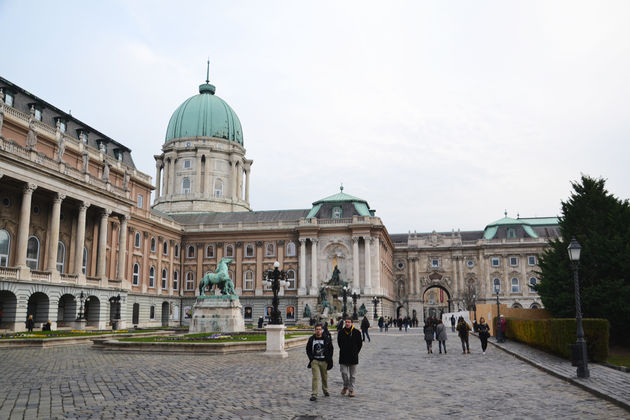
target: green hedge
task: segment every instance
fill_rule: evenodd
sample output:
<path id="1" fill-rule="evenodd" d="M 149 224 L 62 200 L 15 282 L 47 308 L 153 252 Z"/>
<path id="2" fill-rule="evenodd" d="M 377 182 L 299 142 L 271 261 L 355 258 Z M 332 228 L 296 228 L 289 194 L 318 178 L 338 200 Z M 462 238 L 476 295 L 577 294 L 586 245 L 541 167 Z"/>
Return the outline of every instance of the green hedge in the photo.
<path id="1" fill-rule="evenodd" d="M 570 344 L 575 344 L 577 325 L 575 319 L 554 319 L 526 320 L 511 318 L 507 318 L 507 325 L 506 336 L 510 338 L 569 359 L 570 355 Z M 609 321 L 605 319 L 589 319 L 583 319 L 583 324 L 589 360 L 599 362 L 607 361 L 609 350 Z"/>

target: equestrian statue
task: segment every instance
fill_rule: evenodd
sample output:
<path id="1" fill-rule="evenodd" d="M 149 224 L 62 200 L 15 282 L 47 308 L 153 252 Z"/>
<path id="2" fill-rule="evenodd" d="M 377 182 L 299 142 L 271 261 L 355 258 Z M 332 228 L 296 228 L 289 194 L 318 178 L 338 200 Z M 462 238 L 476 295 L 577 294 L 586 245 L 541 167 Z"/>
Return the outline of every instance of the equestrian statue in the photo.
<path id="1" fill-rule="evenodd" d="M 200 282 L 199 287 L 199 291 L 201 296 L 205 295 L 204 291 L 206 287 L 210 287 L 211 290 L 213 285 L 215 285 L 220 289 L 222 295 L 235 295 L 234 284 L 230 278 L 228 272 L 228 266 L 233 260 L 229 258 L 222 258 L 217 267 L 215 273 L 207 273 Z"/>

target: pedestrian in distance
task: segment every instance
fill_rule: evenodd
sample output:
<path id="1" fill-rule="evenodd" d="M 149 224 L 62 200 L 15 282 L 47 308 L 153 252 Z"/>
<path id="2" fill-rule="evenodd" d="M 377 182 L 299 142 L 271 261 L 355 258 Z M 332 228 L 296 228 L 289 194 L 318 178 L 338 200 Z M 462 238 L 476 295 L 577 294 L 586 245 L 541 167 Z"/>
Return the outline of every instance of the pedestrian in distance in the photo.
<path id="1" fill-rule="evenodd" d="M 446 354 L 447 352 L 446 347 L 446 343 L 447 337 L 446 328 L 441 319 L 440 319 L 437 326 L 436 331 L 436 338 L 439 344 L 439 352 L 441 355 L 442 351 L 442 346 L 444 349 L 444 353 Z"/>
<path id="2" fill-rule="evenodd" d="M 378 320 L 379 332 L 383 332 L 383 330 L 385 322 L 383 317 L 381 315 Z"/>
<path id="3" fill-rule="evenodd" d="M 485 322 L 485 318 L 481 316 L 480 321 L 478 327 L 478 331 L 480 342 L 481 340 L 482 353 L 485 354 L 488 343 L 488 339 L 490 335 L 489 330 L 489 325 Z"/>
<path id="4" fill-rule="evenodd" d="M 450 319 L 452 330 L 452 332 L 455 332 L 456 320 L 454 316 L 454 314 L 453 313 Z"/>
<path id="5" fill-rule="evenodd" d="M 26 321 L 26 327 L 29 332 L 32 332 L 34 327 L 34 322 L 33 315 L 28 315 L 28 317 Z"/>
<path id="6" fill-rule="evenodd" d="M 498 334 L 497 336 L 498 340 L 497 341 L 502 343 L 505 342 L 505 335 L 507 327 L 507 322 L 503 315 L 500 315 L 498 322 Z"/>
<path id="7" fill-rule="evenodd" d="M 428 321 L 424 326 L 423 331 L 424 337 L 427 347 L 427 353 L 430 354 L 432 353 L 432 343 L 434 335 L 432 326 Z"/>
<path id="8" fill-rule="evenodd" d="M 391 320 L 387 320 L 389 321 L 384 322 L 384 328 L 386 333 L 388 332 L 389 326 L 391 322 Z"/>
<path id="9" fill-rule="evenodd" d="M 409 317 L 405 317 L 403 321 L 405 330 L 405 332 L 407 332 L 409 325 Z"/>
<path id="10" fill-rule="evenodd" d="M 322 389 L 324 396 L 328 397 L 330 395 L 328 391 L 327 373 L 333 366 L 333 354 L 334 350 L 330 336 L 325 334 L 321 323 L 316 324 L 314 333 L 309 339 L 306 346 L 306 352 L 309 359 L 308 367 L 312 373 L 312 389 L 310 401 L 316 401 L 318 393 L 319 383 L 321 377 Z"/>
<path id="11" fill-rule="evenodd" d="M 340 317 L 338 321 L 336 329 L 337 329 L 337 332 L 340 332 L 342 328 L 343 330 L 344 324 L 344 319 Z"/>
<path id="12" fill-rule="evenodd" d="M 458 323 L 456 328 L 461 341 L 462 345 L 463 354 L 470 353 L 469 344 L 469 332 L 471 329 L 469 325 L 465 322 L 464 318 L 460 316 L 458 320 Z"/>
<path id="13" fill-rule="evenodd" d="M 52 325 L 50 320 L 46 320 L 48 321 L 42 325 L 42 331 L 51 331 L 51 327 Z"/>
<path id="14" fill-rule="evenodd" d="M 402 327 L 403 323 L 402 317 L 398 317 L 397 324 L 397 325 L 399 329 L 399 331 L 402 331 Z"/>
<path id="15" fill-rule="evenodd" d="M 362 342 L 361 333 L 354 328 L 351 317 L 346 317 L 343 328 L 339 332 L 337 336 L 337 341 L 339 348 L 339 361 L 343 384 L 341 395 L 345 395 L 347 391 L 349 397 L 354 397 L 355 380 L 356 374 L 356 369 L 359 362 L 359 353 L 362 347 Z"/>
<path id="16" fill-rule="evenodd" d="M 365 315 L 363 319 L 361 322 L 360 326 L 362 334 L 362 340 L 364 343 L 366 336 L 369 342 L 371 341 L 368 331 L 370 327 L 370 324 L 368 319 Z"/>

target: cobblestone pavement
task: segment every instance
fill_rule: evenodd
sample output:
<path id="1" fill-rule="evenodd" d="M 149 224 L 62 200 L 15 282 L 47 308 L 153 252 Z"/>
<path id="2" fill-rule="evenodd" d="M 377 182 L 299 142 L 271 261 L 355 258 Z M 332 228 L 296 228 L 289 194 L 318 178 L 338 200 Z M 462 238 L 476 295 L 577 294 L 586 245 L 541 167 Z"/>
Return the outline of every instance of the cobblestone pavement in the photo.
<path id="1" fill-rule="evenodd" d="M 259 354 L 224 355 L 220 356 L 122 353 L 110 353 L 93 349 L 88 345 L 43 349 L 0 349 L 0 419 L 27 418 L 182 419 L 203 418 L 290 419 L 297 418 L 390 419 L 425 418 L 580 418 L 630 418 L 630 413 L 573 385 L 546 373 L 492 346 L 482 356 L 478 340 L 471 336 L 472 354 L 462 355 L 457 337 L 449 333 L 449 354 L 427 354 L 419 329 L 408 332 L 373 333 L 372 342 L 364 345 L 358 368 L 356 398 L 340 397 L 341 380 L 337 364 L 329 373 L 330 398 L 320 396 L 317 402 L 309 402 L 311 379 L 304 350 L 290 350 L 288 360 L 270 360 Z"/>
<path id="2" fill-rule="evenodd" d="M 490 342 L 494 345 L 515 356 L 526 361 L 547 372 L 564 379 L 597 395 L 613 400 L 618 404 L 630 410 L 630 373 L 620 371 L 598 364 L 593 363 L 589 364 L 590 379 L 577 378 L 577 370 L 567 360 L 544 352 L 523 344 L 509 340 L 499 344 L 491 337 Z"/>

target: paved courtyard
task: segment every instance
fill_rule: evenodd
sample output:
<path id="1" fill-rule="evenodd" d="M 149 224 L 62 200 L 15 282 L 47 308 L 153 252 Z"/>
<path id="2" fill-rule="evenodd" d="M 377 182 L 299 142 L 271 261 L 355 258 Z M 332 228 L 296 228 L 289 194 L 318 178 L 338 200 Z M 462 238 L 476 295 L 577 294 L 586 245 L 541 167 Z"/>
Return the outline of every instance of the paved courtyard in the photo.
<path id="1" fill-rule="evenodd" d="M 47 349 L 0 349 L 0 419 L 43 418 L 167 419 L 223 418 L 280 419 L 306 418 L 381 419 L 431 418 L 608 418 L 630 418 L 630 413 L 577 387 L 547 374 L 492 346 L 482 356 L 478 340 L 471 336 L 472 354 L 462 355 L 455 334 L 449 334 L 449 353 L 428 355 L 417 329 L 409 332 L 373 333 L 372 342 L 366 343 L 360 357 L 356 399 L 340 396 L 341 383 L 335 347 L 335 367 L 329 373 L 330 397 L 310 403 L 310 371 L 306 369 L 307 359 L 302 350 L 291 350 L 286 360 L 270 360 L 259 354 L 247 354 L 220 356 L 200 356 L 111 353 L 95 350 L 88 345 Z"/>

